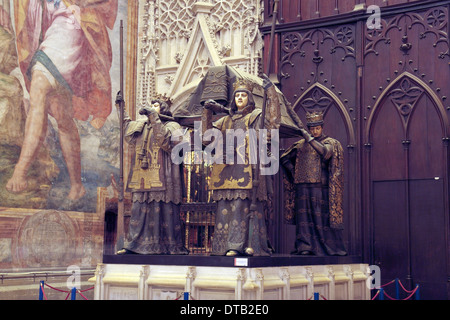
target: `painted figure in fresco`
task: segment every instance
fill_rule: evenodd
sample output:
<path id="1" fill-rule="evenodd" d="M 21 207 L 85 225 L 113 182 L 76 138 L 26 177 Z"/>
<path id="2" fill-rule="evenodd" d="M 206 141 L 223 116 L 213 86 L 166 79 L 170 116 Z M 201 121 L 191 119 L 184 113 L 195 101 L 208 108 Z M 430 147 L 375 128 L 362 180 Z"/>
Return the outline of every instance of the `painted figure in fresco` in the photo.
<path id="1" fill-rule="evenodd" d="M 323 134 L 323 112 L 307 112 L 307 124 L 309 131 L 301 129 L 303 138 L 289 148 L 281 157 L 281 164 L 286 168 L 286 172 L 294 186 L 293 190 L 294 196 L 294 209 L 292 214 L 286 217 L 287 221 L 296 225 L 296 232 L 295 251 L 291 254 L 308 255 L 347 255 L 342 239 L 343 211 L 343 175 L 344 165 L 343 150 L 339 141 Z"/>
<path id="2" fill-rule="evenodd" d="M 168 103 L 160 99 L 154 99 L 152 105 L 141 109 L 139 114 L 146 114 L 149 119 L 132 121 L 127 115 L 124 120 L 125 141 L 135 146 L 135 153 L 127 184 L 127 191 L 132 191 L 132 208 L 128 236 L 125 240 L 124 249 L 118 251 L 117 254 L 137 253 L 142 254 L 189 254 L 188 250 L 184 247 L 180 216 L 180 210 L 179 206 L 182 200 L 182 173 L 180 165 L 173 163 L 171 157 L 171 150 L 177 142 L 171 140 L 172 134 L 182 127 L 172 119 Z"/>
<path id="3" fill-rule="evenodd" d="M 217 206 L 214 235 L 211 255 L 224 255 L 231 256 L 242 255 L 269 256 L 272 252 L 268 239 L 264 206 L 268 198 L 268 191 L 269 185 L 266 180 L 270 177 L 261 175 L 256 179 L 255 172 L 255 165 L 248 162 L 249 154 L 248 143 L 246 143 L 243 151 L 236 147 L 235 154 L 243 155 L 246 161 L 240 164 L 236 160 L 233 165 L 226 162 L 222 164 L 213 163 L 211 177 L 210 190 L 214 190 L 211 198 L 217 202 Z M 264 121 L 264 128 L 278 130 L 280 125 L 281 117 L 279 102 L 275 87 L 266 76 L 262 85 L 267 92 L 268 100 L 266 112 L 266 119 L 262 119 L 260 108 L 256 108 L 252 91 L 252 84 L 245 80 L 239 79 L 233 84 L 234 91 L 233 95 L 234 99 L 230 102 L 229 114 L 212 123 L 212 114 L 223 112 L 226 108 L 212 100 L 205 101 L 202 117 L 202 128 L 204 132 L 214 127 L 220 131 L 225 139 L 227 130 L 232 129 L 237 130 L 260 129 L 260 121 Z M 256 193 L 256 208 L 253 220 L 251 232 L 249 226 L 250 220 L 249 216 L 253 197 L 253 189 L 256 180 L 260 182 Z"/>
<path id="4" fill-rule="evenodd" d="M 14 7 L 19 64 L 30 96 L 25 127 L 25 134 L 20 156 L 12 176 L 5 186 L 7 190 L 14 193 L 24 192 L 28 188 L 27 172 L 46 136 L 49 113 L 57 122 L 61 148 L 67 167 L 71 185 L 66 202 L 72 203 L 84 196 L 86 191 L 81 181 L 80 136 L 74 118 L 85 121 L 90 120 L 91 125 L 97 129 L 101 128 L 111 111 L 111 82 L 109 73 L 112 61 L 112 52 L 107 28 L 112 29 L 117 15 L 117 0 L 23 0 L 14 2 Z"/>

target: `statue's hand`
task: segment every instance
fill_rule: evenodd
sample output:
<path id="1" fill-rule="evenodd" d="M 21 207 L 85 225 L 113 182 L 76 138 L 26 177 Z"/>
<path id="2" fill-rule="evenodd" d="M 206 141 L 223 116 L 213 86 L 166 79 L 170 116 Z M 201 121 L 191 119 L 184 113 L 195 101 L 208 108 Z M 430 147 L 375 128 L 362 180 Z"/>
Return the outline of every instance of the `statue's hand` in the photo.
<path id="1" fill-rule="evenodd" d="M 224 112 L 224 107 L 220 104 L 214 100 L 210 99 L 204 102 L 204 108 L 208 110 L 210 110 L 217 114 L 223 112 Z"/>
<path id="2" fill-rule="evenodd" d="M 143 107 L 139 110 L 139 114 L 142 115 L 148 115 L 146 116 L 153 114 L 157 114 L 157 112 L 155 108 L 149 106 L 145 106 Z"/>
<path id="3" fill-rule="evenodd" d="M 311 142 L 314 138 L 308 131 L 303 128 L 301 128 L 300 131 L 302 135 L 305 139 L 307 142 Z"/>
<path id="4" fill-rule="evenodd" d="M 270 80 L 266 74 L 263 74 L 262 76 L 263 82 L 262 87 L 263 85 L 264 90 L 268 90 L 272 85 L 273 87 L 273 84 L 271 80 Z"/>
<path id="5" fill-rule="evenodd" d="M 122 91 L 118 91 L 117 95 L 116 96 L 115 104 L 118 106 L 120 106 L 120 104 L 123 100 L 123 98 L 121 92 Z"/>

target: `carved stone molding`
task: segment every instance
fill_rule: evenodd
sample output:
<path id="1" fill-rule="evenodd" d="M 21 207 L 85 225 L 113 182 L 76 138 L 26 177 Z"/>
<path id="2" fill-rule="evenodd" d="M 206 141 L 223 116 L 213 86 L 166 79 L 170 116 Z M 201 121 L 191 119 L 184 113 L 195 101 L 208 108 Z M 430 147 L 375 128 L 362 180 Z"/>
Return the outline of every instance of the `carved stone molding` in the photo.
<path id="1" fill-rule="evenodd" d="M 138 105 L 144 103 L 156 94 L 166 94 L 173 99 L 172 108 L 176 109 L 184 100 L 190 92 L 206 73 L 211 66 L 227 64 L 240 68 L 244 71 L 257 75 L 260 69 L 262 44 L 262 37 L 259 31 L 262 1 L 258 0 L 245 1 L 241 0 L 228 1 L 224 0 L 199 1 L 195 0 L 176 0 L 172 1 L 152 0 L 146 0 L 139 3 L 137 95 L 136 100 Z"/>

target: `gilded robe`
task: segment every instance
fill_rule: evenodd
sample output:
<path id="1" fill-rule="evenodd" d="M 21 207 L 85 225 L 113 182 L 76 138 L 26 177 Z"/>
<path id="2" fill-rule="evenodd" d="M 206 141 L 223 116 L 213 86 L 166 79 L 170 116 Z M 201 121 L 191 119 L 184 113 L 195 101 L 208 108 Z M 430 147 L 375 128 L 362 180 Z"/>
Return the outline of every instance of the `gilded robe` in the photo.
<path id="1" fill-rule="evenodd" d="M 180 166 L 171 161 L 171 151 L 175 142 L 171 140 L 172 133 L 180 127 L 178 123 L 173 121 L 161 122 L 160 117 L 152 113 L 149 117 L 152 121 L 132 121 L 127 117 L 125 121 L 125 141 L 135 146 L 135 153 L 127 184 L 127 191 L 132 191 L 132 209 L 128 236 L 125 240 L 124 248 L 130 251 L 141 254 L 188 254 L 188 250 L 184 247 L 179 205 L 182 200 L 182 174 Z"/>
<path id="2" fill-rule="evenodd" d="M 324 144 L 325 154 L 321 157 L 311 145 L 302 139 L 289 148 L 281 157 L 281 163 L 287 168 L 294 168 L 294 172 L 285 174 L 291 178 L 284 180 L 286 205 L 285 219 L 288 223 L 296 225 L 296 237 L 294 254 L 333 255 L 345 255 L 346 251 L 342 239 L 343 215 L 343 171 L 344 167 L 343 150 L 339 141 L 324 135 L 316 140 Z"/>
<path id="3" fill-rule="evenodd" d="M 213 164 L 213 175 L 216 168 L 220 168 L 218 177 L 211 177 L 210 187 L 213 191 L 212 199 L 217 202 L 214 235 L 212 246 L 212 255 L 224 255 L 231 250 L 244 255 L 246 248 L 253 248 L 253 256 L 270 256 L 272 252 L 267 232 L 267 219 L 265 210 L 272 185 L 271 176 L 256 176 L 255 165 L 250 162 L 239 165 L 236 158 L 235 164 Z M 232 112 L 216 121 L 213 126 L 221 131 L 225 141 L 227 129 L 241 129 L 245 131 L 249 129 L 259 130 L 262 121 L 261 110 L 252 106 L 247 106 L 244 110 Z M 273 86 L 268 89 L 268 101 L 264 128 L 269 130 L 274 129 L 279 129 L 280 121 L 280 110 L 278 97 Z M 260 182 L 256 190 L 256 209 L 253 215 L 253 220 L 250 219 L 250 207 L 253 197 L 254 182 L 257 177 Z M 211 128 L 211 113 L 205 109 L 202 116 L 203 129 Z M 245 159 L 249 160 L 248 148 L 244 151 L 236 150 L 236 153 L 245 153 Z M 262 148 L 260 140 L 257 147 Z"/>

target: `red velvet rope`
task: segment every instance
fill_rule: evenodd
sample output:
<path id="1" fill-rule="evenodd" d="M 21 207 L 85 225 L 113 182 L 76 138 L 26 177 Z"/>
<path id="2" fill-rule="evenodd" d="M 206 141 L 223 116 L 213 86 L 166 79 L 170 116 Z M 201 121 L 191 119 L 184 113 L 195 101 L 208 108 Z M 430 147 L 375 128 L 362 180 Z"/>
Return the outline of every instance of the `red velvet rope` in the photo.
<path id="1" fill-rule="evenodd" d="M 403 299 L 397 299 L 392 297 L 385 292 L 387 291 L 384 291 L 384 295 L 385 295 L 391 300 L 407 300 L 409 299 L 415 294 L 419 287 L 418 285 L 412 290 L 407 290 L 403 285 L 399 279 L 397 279 L 401 287 L 405 292 L 410 293 L 410 295 Z M 380 286 L 379 288 L 382 288 L 395 282 L 397 280 L 395 279 L 385 284 Z M 380 291 L 379 289 L 372 299 L 373 300 L 379 295 Z"/>
<path id="2" fill-rule="evenodd" d="M 88 300 L 88 298 L 83 295 L 80 290 L 77 290 L 80 295 L 86 300 Z"/>
<path id="3" fill-rule="evenodd" d="M 61 292 L 68 293 L 65 299 L 66 300 L 68 299 L 71 293 L 71 291 L 62 290 L 54 287 L 46 283 L 44 283 L 44 285 L 54 290 Z M 82 290 L 77 290 L 78 293 L 86 300 L 88 300 L 88 298 L 84 295 L 81 293 L 84 292 L 94 289 L 96 287 L 90 287 L 90 288 Z M 45 294 L 44 289 L 42 285 L 43 284 L 40 284 L 45 300 L 48 300 Z"/>
<path id="4" fill-rule="evenodd" d="M 411 290 L 407 290 L 403 285 L 399 279 L 399 283 L 403 290 L 406 292 L 410 293 L 414 291 L 415 292 L 417 288 L 417 285 L 415 289 Z"/>
<path id="5" fill-rule="evenodd" d="M 382 288 L 391 284 L 395 282 L 395 279 L 385 284 L 380 286 L 379 288 Z"/>
<path id="6" fill-rule="evenodd" d="M 411 298 L 415 293 L 417 291 L 418 287 L 416 287 L 409 296 L 403 299 L 396 299 L 389 296 L 386 292 L 384 293 L 389 299 L 394 300 L 407 300 Z"/>
<path id="7" fill-rule="evenodd" d="M 379 295 L 380 291 L 379 289 L 377 292 L 371 300 L 375 300 L 375 298 Z"/>
<path id="8" fill-rule="evenodd" d="M 54 290 L 61 292 L 65 292 L 66 293 L 71 291 L 66 291 L 59 289 L 56 288 L 51 286 L 46 283 L 44 283 L 45 285 Z"/>

